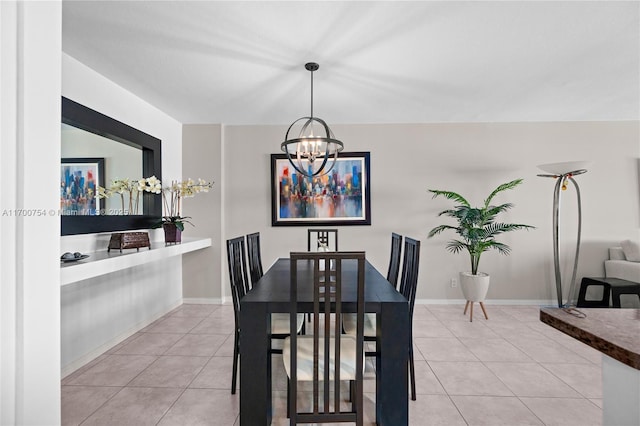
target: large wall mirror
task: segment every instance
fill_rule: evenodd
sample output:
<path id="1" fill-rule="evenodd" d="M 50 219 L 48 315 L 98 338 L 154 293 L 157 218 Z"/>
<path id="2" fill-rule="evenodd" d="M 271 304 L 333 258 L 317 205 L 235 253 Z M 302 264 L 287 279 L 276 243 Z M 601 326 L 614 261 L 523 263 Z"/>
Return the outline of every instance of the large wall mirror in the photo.
<path id="1" fill-rule="evenodd" d="M 117 194 L 99 200 L 95 195 L 97 190 L 96 186 L 108 187 L 115 179 L 129 179 L 133 181 L 154 175 L 161 180 L 161 140 L 62 96 L 61 156 L 61 186 L 60 190 L 61 234 L 66 235 L 107 232 L 149 228 L 158 222 L 162 214 L 162 204 L 161 195 L 144 192 L 130 202 L 128 193 L 123 197 Z"/>

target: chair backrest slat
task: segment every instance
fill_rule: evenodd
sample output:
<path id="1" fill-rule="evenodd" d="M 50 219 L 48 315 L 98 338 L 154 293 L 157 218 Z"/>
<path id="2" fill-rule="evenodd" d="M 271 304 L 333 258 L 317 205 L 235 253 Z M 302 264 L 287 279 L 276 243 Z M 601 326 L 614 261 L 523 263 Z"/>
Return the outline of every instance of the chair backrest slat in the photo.
<path id="1" fill-rule="evenodd" d="M 400 286 L 400 293 L 408 300 L 409 304 L 410 319 L 413 319 L 413 314 L 417 288 L 419 266 L 420 246 L 420 241 L 407 237 L 405 239 L 404 251 L 403 268 Z"/>
<path id="2" fill-rule="evenodd" d="M 251 282 L 252 288 L 263 275 L 263 270 L 261 257 L 260 236 L 260 232 L 246 235 L 249 270 L 249 274 Z"/>
<path id="3" fill-rule="evenodd" d="M 391 246 L 391 250 L 388 273 L 387 274 L 387 280 L 397 289 L 398 278 L 400 269 L 401 259 L 402 241 L 403 237 L 396 233 L 392 233 Z"/>
<path id="4" fill-rule="evenodd" d="M 308 229 L 308 245 L 307 250 L 309 251 L 313 250 L 316 251 L 322 245 L 329 248 L 329 250 L 334 251 L 338 251 L 338 229 Z"/>

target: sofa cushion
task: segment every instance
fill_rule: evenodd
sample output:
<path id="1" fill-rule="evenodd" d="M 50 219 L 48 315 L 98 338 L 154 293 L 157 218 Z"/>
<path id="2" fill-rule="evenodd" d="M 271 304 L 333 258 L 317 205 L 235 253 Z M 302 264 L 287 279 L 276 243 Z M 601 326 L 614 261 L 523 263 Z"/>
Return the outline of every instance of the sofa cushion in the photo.
<path id="1" fill-rule="evenodd" d="M 605 270 L 605 276 L 608 278 L 616 278 L 633 282 L 640 282 L 640 262 L 633 262 L 622 260 L 607 260 L 604 262 Z"/>
<path id="2" fill-rule="evenodd" d="M 626 260 L 622 247 L 611 247 L 607 250 L 609 250 L 609 259 L 612 260 Z"/>
<path id="3" fill-rule="evenodd" d="M 621 242 L 621 246 L 623 250 L 626 260 L 633 262 L 640 262 L 640 245 L 636 242 L 629 240 L 625 240 Z"/>

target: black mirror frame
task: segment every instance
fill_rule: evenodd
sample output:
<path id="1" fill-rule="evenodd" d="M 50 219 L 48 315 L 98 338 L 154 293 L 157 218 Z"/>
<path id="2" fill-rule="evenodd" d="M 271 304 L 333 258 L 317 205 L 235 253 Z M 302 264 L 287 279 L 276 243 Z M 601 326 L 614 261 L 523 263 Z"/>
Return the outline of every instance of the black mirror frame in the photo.
<path id="1" fill-rule="evenodd" d="M 62 96 L 62 122 L 81 129 L 142 150 L 143 174 L 140 178 L 154 175 L 161 180 L 161 140 Z M 61 216 L 61 235 L 70 235 L 142 229 L 150 228 L 162 218 L 162 199 L 160 194 L 143 193 L 143 215 L 128 215 L 68 216 Z"/>

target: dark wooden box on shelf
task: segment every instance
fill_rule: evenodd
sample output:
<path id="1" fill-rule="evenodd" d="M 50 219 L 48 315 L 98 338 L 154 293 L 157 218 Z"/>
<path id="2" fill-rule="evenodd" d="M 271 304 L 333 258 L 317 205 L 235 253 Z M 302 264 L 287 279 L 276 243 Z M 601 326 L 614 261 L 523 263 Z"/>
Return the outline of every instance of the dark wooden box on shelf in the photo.
<path id="1" fill-rule="evenodd" d="M 108 247 L 108 253 L 112 249 L 118 249 L 121 253 L 123 249 L 136 248 L 139 252 L 139 248 L 146 247 L 151 248 L 149 238 L 148 232 L 128 232 L 126 233 L 115 233 L 111 235 L 110 241 Z"/>

